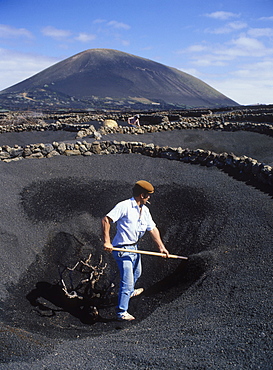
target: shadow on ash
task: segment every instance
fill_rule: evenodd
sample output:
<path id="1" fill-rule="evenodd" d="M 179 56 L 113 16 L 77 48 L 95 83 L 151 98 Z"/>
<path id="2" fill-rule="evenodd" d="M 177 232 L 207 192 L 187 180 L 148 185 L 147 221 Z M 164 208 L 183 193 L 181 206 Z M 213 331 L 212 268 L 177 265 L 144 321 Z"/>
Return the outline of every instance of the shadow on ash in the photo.
<path id="1" fill-rule="evenodd" d="M 116 264 L 111 254 L 103 251 L 100 235 L 100 220 L 118 201 L 131 197 L 130 184 L 115 182 L 86 181 L 74 178 L 56 178 L 51 180 L 35 182 L 24 188 L 20 195 L 21 207 L 26 218 L 36 228 L 54 224 L 59 226 L 49 235 L 47 243 L 43 246 L 32 264 L 26 267 L 24 273 L 17 284 L 10 282 L 8 288 L 9 296 L 2 305 L 2 321 L 7 325 L 20 328 L 49 337 L 74 338 L 78 335 L 98 335 L 104 332 L 115 330 L 128 323 L 117 323 L 115 316 L 115 308 L 117 300 L 118 282 L 118 273 Z M 160 231 L 164 242 L 172 254 L 188 256 L 188 260 L 174 260 L 151 256 L 142 256 L 143 273 L 137 285 L 145 288 L 144 294 L 130 300 L 130 313 L 137 317 L 136 323 L 146 318 L 159 306 L 172 301 L 185 292 L 191 285 L 204 278 L 212 262 L 209 246 L 217 232 L 219 226 L 213 217 L 213 211 L 201 189 L 170 184 L 158 186 L 151 202 L 150 209 Z M 140 249 L 155 250 L 149 235 L 145 235 L 140 243 Z M 89 227 L 84 229 L 76 223 L 86 217 Z M 71 227 L 67 231 L 67 221 Z"/>

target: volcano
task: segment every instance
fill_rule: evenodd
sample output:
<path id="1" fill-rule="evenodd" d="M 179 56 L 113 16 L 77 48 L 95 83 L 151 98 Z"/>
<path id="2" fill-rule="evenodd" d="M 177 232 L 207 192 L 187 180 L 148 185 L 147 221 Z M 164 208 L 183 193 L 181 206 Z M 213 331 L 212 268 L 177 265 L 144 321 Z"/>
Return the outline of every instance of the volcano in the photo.
<path id="1" fill-rule="evenodd" d="M 4 109 L 6 104 L 12 105 L 14 101 L 16 107 L 26 104 L 30 107 L 46 106 L 72 108 L 106 108 L 138 108 L 142 109 L 149 108 L 185 108 L 234 106 L 238 104 L 202 81 L 177 69 L 146 59 L 116 50 L 106 49 L 89 49 L 66 59 L 19 83 L 7 88 L 0 93 L 0 104 Z"/>

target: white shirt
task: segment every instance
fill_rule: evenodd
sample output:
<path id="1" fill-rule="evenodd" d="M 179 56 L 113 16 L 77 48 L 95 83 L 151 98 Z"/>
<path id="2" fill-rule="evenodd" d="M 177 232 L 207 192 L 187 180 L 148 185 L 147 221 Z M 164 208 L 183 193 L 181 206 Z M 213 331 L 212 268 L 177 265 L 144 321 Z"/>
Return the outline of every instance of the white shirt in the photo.
<path id="1" fill-rule="evenodd" d="M 150 231 L 156 227 L 156 225 L 153 220 L 150 213 L 148 207 L 144 205 L 141 207 L 138 206 L 134 198 L 132 198 L 119 202 L 107 215 L 117 226 L 117 231 L 112 243 L 113 246 L 118 246 L 132 244 L 137 243 L 139 239 L 143 236 L 146 230 Z"/>

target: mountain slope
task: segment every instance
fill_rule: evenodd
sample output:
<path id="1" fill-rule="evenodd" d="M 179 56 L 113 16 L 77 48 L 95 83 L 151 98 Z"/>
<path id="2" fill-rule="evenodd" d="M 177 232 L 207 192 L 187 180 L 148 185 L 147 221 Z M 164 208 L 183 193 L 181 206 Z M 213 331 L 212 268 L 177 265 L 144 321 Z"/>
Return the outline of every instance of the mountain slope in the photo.
<path id="1" fill-rule="evenodd" d="M 135 102 L 165 104 L 183 107 L 208 107 L 237 105 L 238 104 L 195 77 L 175 69 L 150 60 L 115 50 L 105 49 L 90 49 L 70 57 L 19 83 L 1 92 L 0 99 L 5 94 L 27 94 L 29 98 L 36 100 L 37 90 L 41 96 L 49 93 L 57 95 L 58 100 L 60 95 L 72 98 L 72 101 L 84 102 L 93 105 L 112 102 L 114 104 L 137 104 Z"/>

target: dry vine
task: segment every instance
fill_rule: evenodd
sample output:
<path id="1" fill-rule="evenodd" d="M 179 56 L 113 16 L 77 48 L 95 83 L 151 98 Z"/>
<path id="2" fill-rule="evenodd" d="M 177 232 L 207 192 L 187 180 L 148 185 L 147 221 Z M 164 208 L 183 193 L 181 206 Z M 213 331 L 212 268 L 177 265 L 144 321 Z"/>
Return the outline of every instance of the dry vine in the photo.
<path id="1" fill-rule="evenodd" d="M 91 261 L 92 257 L 90 253 L 87 259 L 78 261 L 72 268 L 66 266 L 62 272 L 60 272 L 60 280 L 62 285 L 62 289 L 67 297 L 71 299 L 76 298 L 80 300 L 84 300 L 90 303 L 90 311 L 94 317 L 98 316 L 98 312 L 97 308 L 94 304 L 95 301 L 103 301 L 109 293 L 109 288 L 105 289 L 97 289 L 96 286 L 100 279 L 104 273 L 108 263 L 103 263 L 101 255 L 100 260 L 97 265 L 93 265 Z M 70 287 L 68 289 L 68 285 L 65 281 L 64 275 L 68 272 L 69 282 Z M 74 285 L 75 278 L 79 274 L 81 279 L 77 278 L 78 282 Z M 110 284 L 110 288 L 114 288 L 114 284 Z"/>

